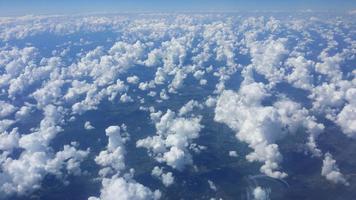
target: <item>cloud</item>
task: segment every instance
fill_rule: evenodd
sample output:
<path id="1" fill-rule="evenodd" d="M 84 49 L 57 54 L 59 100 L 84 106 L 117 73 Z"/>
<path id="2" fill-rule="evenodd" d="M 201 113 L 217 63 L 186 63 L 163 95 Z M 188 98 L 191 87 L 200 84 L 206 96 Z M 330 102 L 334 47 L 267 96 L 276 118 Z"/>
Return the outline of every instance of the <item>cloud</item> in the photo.
<path id="1" fill-rule="evenodd" d="M 245 86 L 241 86 L 239 93 L 235 93 L 231 91 L 224 91 L 218 99 L 214 119 L 218 122 L 226 123 L 231 128 L 237 132 L 236 137 L 241 141 L 248 143 L 249 145 L 254 151 L 245 157 L 250 161 L 257 161 L 264 162 L 264 164 L 261 168 L 261 171 L 272 177 L 283 178 L 287 176 L 285 173 L 278 171 L 278 164 L 283 159 L 278 149 L 278 145 L 272 143 L 276 141 L 282 134 L 282 127 L 279 121 L 277 112 L 271 107 L 265 107 L 261 106 L 261 101 L 267 94 L 263 84 L 254 83 Z M 260 113 L 256 117 L 255 113 Z"/>
<path id="2" fill-rule="evenodd" d="M 154 157 L 158 162 L 164 162 L 168 165 L 175 169 L 179 170 L 183 170 L 186 165 L 192 164 L 192 157 L 189 152 L 189 148 L 193 141 L 195 139 L 199 137 L 199 133 L 202 127 L 200 124 L 201 117 L 193 117 L 189 118 L 177 117 L 175 112 L 169 110 L 164 114 L 160 111 L 155 113 L 151 113 L 151 119 L 155 122 L 155 126 L 157 131 L 155 136 L 150 136 L 146 138 L 138 140 L 136 144 L 137 147 L 143 147 L 148 149 L 150 155 Z"/>
<path id="3" fill-rule="evenodd" d="M 238 155 L 236 151 L 229 151 L 229 156 L 232 157 L 238 157 Z"/>
<path id="4" fill-rule="evenodd" d="M 120 126 L 109 126 L 109 127 L 105 129 L 106 136 L 108 136 L 108 140 L 107 149 L 100 152 L 98 156 L 95 157 L 95 162 L 104 168 L 100 170 L 99 174 L 105 177 L 106 176 L 110 173 L 118 173 L 126 167 L 124 162 L 125 156 L 125 150 L 124 145 L 125 143 L 128 139 L 128 134 L 126 131 L 126 126 L 122 124 L 121 128 Z"/>
<path id="5" fill-rule="evenodd" d="M 197 154 L 207 148 L 197 144 L 207 115 L 214 109 L 214 120 L 230 127 L 239 141 L 247 144 L 253 150 L 245 156 L 248 161 L 261 163 L 260 171 L 272 177 L 281 178 L 288 176 L 281 167 L 284 153 L 279 142 L 293 134 L 302 132 L 303 146 L 312 156 L 322 157 L 323 149 L 318 147 L 318 137 L 326 129 L 336 124 L 347 137 L 355 138 L 355 73 L 348 63 L 353 63 L 355 51 L 351 24 L 343 18 L 325 20 L 321 18 L 296 16 L 281 20 L 275 18 L 235 16 L 208 14 L 196 14 L 162 15 L 144 14 L 133 17 L 112 15 L 88 16 L 31 16 L 0 18 L 0 39 L 5 43 L 0 49 L 0 63 L 2 67 L 0 77 L 0 192 L 6 199 L 12 195 L 25 195 L 40 188 L 44 177 L 51 174 L 63 179 L 69 175 L 81 175 L 80 163 L 86 159 L 89 150 L 79 150 L 77 143 L 63 144 L 63 149 L 56 152 L 51 145 L 56 143 L 57 135 L 65 129 L 68 121 L 73 121 L 88 111 L 99 109 L 105 103 L 138 103 L 141 110 L 149 111 L 157 133 L 136 141 L 136 146 L 147 149 L 147 154 L 160 164 L 168 166 L 154 168 L 152 172 L 166 187 L 174 183 L 173 171 L 182 170 L 193 164 L 193 153 Z M 122 191 L 122 199 L 154 199 L 160 197 L 160 192 L 152 190 L 134 180 L 134 174 L 125 163 L 125 144 L 129 137 L 125 126 L 110 126 L 105 131 L 109 142 L 94 158 L 100 168 L 99 177 L 102 182 L 101 199 L 112 199 L 116 191 Z M 347 183 L 330 154 L 325 154 L 322 175 L 336 183 Z M 36 41 L 28 42 L 44 35 L 67 40 L 45 51 Z M 92 42 L 91 34 L 107 36 L 105 41 Z M 262 199 L 265 189 L 256 187 L 255 199 Z M 184 105 L 178 104 L 177 98 L 187 98 L 186 94 L 192 95 Z M 94 128 L 88 121 L 84 123 L 85 130 Z M 233 151 L 229 151 L 230 156 L 238 155 Z M 326 119 L 334 123 L 322 124 Z M 163 111 L 156 112 L 153 106 Z M 88 37 L 80 37 L 84 32 Z M 72 37 L 79 35 L 78 41 Z M 196 86 L 198 93 L 193 90 Z"/>
<path id="6" fill-rule="evenodd" d="M 269 192 L 259 186 L 255 188 L 254 188 L 253 192 L 253 196 L 254 200 L 266 200 L 270 199 L 269 196 Z"/>
<path id="7" fill-rule="evenodd" d="M 13 149 L 18 147 L 19 146 L 18 141 L 19 143 L 19 135 L 18 130 L 19 129 L 15 128 L 10 131 L 12 132 L 7 132 L 7 131 L 0 133 L 0 150 L 4 151 L 8 151 L 11 152 Z"/>
<path id="8" fill-rule="evenodd" d="M 91 125 L 90 121 L 86 121 L 84 124 L 84 128 L 87 130 L 91 130 L 95 129 L 95 127 Z"/>
<path id="9" fill-rule="evenodd" d="M 201 106 L 197 101 L 193 100 L 190 100 L 190 101 L 186 103 L 183 107 L 180 108 L 179 112 L 179 116 L 184 116 L 184 115 L 193 111 L 194 107 L 202 108 L 202 104 Z"/>
<path id="10" fill-rule="evenodd" d="M 62 151 L 57 152 L 54 156 L 42 151 L 31 152 L 27 151 L 22 153 L 18 159 L 14 159 L 8 158 L 2 162 L 2 171 L 0 174 L 0 181 L 1 183 L 0 192 L 4 198 L 14 194 L 23 195 L 36 189 L 39 189 L 41 185 L 41 181 L 45 176 L 47 174 L 53 174 L 59 177 L 62 177 L 63 169 L 74 175 L 77 175 L 81 173 L 80 167 L 80 163 L 85 159 L 89 152 L 89 150 L 84 151 L 78 150 L 74 146 L 65 145 Z"/>
<path id="11" fill-rule="evenodd" d="M 208 183 L 211 190 L 216 191 L 217 191 L 217 188 L 213 181 L 209 180 L 208 179 Z"/>
<path id="12" fill-rule="evenodd" d="M 130 174 L 122 174 L 126 167 L 125 162 L 125 142 L 129 139 L 129 135 L 126 131 L 126 127 L 124 124 L 120 126 L 110 126 L 104 130 L 108 138 L 108 142 L 106 150 L 101 151 L 95 159 L 96 163 L 103 167 L 99 172 L 99 176 L 103 177 L 102 182 L 102 187 L 100 191 L 100 197 L 89 197 L 88 200 L 112 200 L 116 199 L 131 200 L 143 200 L 150 199 L 155 200 L 161 198 L 161 193 L 158 189 L 153 192 L 148 188 L 141 184 L 136 182 L 133 178 L 134 169 L 130 169 Z M 109 179 L 105 177 L 109 176 Z M 111 178 L 109 175 L 111 174 Z"/>
<path id="13" fill-rule="evenodd" d="M 321 174 L 323 176 L 329 181 L 330 181 L 333 183 L 341 183 L 346 185 L 350 185 L 349 184 L 342 173 L 340 171 L 335 161 L 330 153 L 326 153 L 324 156 L 324 157 Z"/>
<path id="14" fill-rule="evenodd" d="M 18 120 L 22 120 L 28 117 L 29 117 L 30 114 L 32 109 L 31 110 L 31 106 L 25 106 L 27 105 L 23 106 L 15 113 L 15 119 Z"/>
<path id="15" fill-rule="evenodd" d="M 0 101 L 0 117 L 1 119 L 6 117 L 16 111 L 16 107 L 11 104 L 8 103 L 3 101 Z"/>
<path id="16" fill-rule="evenodd" d="M 172 173 L 173 172 L 169 172 L 165 173 L 163 172 L 163 168 L 158 168 L 160 167 L 156 166 L 152 169 L 151 175 L 161 180 L 164 186 L 167 187 L 173 184 L 174 182 L 174 177 Z"/>
<path id="17" fill-rule="evenodd" d="M 161 197 L 161 193 L 157 190 L 153 192 L 151 191 L 146 187 L 141 184 L 131 180 L 128 181 L 121 177 L 114 177 L 110 179 L 104 179 L 102 183 L 102 188 L 100 192 L 100 198 L 91 197 L 87 200 L 114 200 L 118 199 L 127 200 L 156 200 L 160 198 Z"/>
<path id="18" fill-rule="evenodd" d="M 225 123 L 236 132 L 236 138 L 241 141 L 247 143 L 254 151 L 246 156 L 247 160 L 254 161 L 265 162 L 260 169 L 266 175 L 277 178 L 283 178 L 287 176 L 286 173 L 278 171 L 280 162 L 283 160 L 278 145 L 274 143 L 288 134 L 295 133 L 299 127 L 305 127 L 310 134 L 310 140 L 314 140 L 322 131 L 324 127 L 322 124 L 318 124 L 313 117 L 309 115 L 308 111 L 293 101 L 286 99 L 282 99 L 276 102 L 271 106 L 262 106 L 262 100 L 269 96 L 267 87 L 261 83 L 253 83 L 243 82 L 238 92 L 226 90 L 219 96 L 215 110 L 215 121 Z M 311 151 L 317 154 L 318 150 L 315 146 L 309 145 L 312 147 Z"/>
<path id="19" fill-rule="evenodd" d="M 131 77 L 127 77 L 127 82 L 133 84 L 138 84 L 139 82 L 139 77 L 137 76 L 129 76 Z"/>
<path id="20" fill-rule="evenodd" d="M 352 88 L 346 91 L 346 99 L 349 103 L 343 107 L 343 108 L 339 114 L 337 115 L 336 122 L 342 129 L 345 134 L 351 137 L 355 137 L 356 135 L 356 88 Z"/>
<path id="21" fill-rule="evenodd" d="M 80 163 L 87 157 L 89 153 L 89 149 L 85 150 L 87 151 L 78 150 L 74 147 L 69 145 L 65 145 L 62 151 L 58 151 L 54 157 L 54 158 L 47 162 L 46 169 L 49 172 L 54 174 L 58 176 L 62 176 L 61 168 L 65 168 L 69 174 L 79 175 L 83 172 L 81 172 Z"/>

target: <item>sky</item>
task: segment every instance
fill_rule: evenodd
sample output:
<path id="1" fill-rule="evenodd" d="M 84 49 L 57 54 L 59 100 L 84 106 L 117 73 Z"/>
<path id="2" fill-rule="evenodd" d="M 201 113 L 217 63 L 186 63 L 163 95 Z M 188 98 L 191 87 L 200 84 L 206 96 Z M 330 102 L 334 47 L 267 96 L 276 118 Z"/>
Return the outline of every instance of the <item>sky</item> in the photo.
<path id="1" fill-rule="evenodd" d="M 321 11 L 336 10 L 336 11 L 351 10 L 356 9 L 356 0 L 62 0 L 58 1 L 50 0 L 0 0 L 0 16 L 15 15 L 38 14 L 52 14 L 79 13 L 102 12 L 150 12 L 159 11 L 163 12 L 180 11 L 235 11 L 266 10 L 298 10 L 309 9 Z"/>

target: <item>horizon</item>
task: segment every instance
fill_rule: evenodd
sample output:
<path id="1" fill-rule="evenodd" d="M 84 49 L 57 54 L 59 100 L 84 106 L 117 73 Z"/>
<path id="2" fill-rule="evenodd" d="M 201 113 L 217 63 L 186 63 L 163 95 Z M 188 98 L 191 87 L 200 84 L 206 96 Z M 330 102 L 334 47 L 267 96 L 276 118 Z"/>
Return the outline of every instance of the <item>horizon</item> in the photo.
<path id="1" fill-rule="evenodd" d="M 325 12 L 353 12 L 356 8 L 356 1 L 349 0 L 339 1 L 333 0 L 323 1 L 319 0 L 307 1 L 295 1 L 289 0 L 285 1 L 277 0 L 266 1 L 254 0 L 250 1 L 238 0 L 222 0 L 217 2 L 212 0 L 199 0 L 192 2 L 186 0 L 180 1 L 173 0 L 175 1 L 166 2 L 162 0 L 152 0 L 149 2 L 142 0 L 135 0 L 131 1 L 127 0 L 116 2 L 112 0 L 103 0 L 105 1 L 93 0 L 87 1 L 81 0 L 73 2 L 66 0 L 59 2 L 36 0 L 31 0 L 27 1 L 21 0 L 8 1 L 0 0 L 0 16 L 46 15 L 65 15 L 80 14 L 103 13 L 149 13 L 162 12 L 160 13 L 172 12 L 176 13 L 179 12 L 298 12 L 302 11 Z"/>

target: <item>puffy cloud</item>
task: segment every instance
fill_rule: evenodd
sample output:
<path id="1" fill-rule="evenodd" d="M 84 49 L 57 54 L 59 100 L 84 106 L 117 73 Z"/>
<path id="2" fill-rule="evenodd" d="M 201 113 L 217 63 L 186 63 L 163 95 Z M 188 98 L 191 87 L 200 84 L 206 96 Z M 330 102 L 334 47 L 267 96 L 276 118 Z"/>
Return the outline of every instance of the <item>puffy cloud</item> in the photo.
<path id="1" fill-rule="evenodd" d="M 139 82 L 139 77 L 137 76 L 129 76 L 131 77 L 127 77 L 127 82 L 133 84 L 138 84 Z"/>
<path id="2" fill-rule="evenodd" d="M 328 76 L 330 79 L 335 80 L 340 80 L 342 77 L 342 73 L 340 69 L 340 65 L 344 58 L 343 57 L 341 54 L 336 54 L 333 56 L 329 56 L 324 50 L 319 56 L 322 61 L 322 63 L 317 63 L 315 67 L 315 70 L 320 73 Z"/>
<path id="3" fill-rule="evenodd" d="M 247 143 L 254 151 L 245 157 L 250 161 L 259 161 L 264 163 L 260 170 L 269 176 L 277 178 L 282 178 L 288 175 L 283 172 L 278 171 L 278 165 L 282 160 L 282 156 L 279 151 L 279 147 L 275 142 L 284 137 L 289 133 L 293 133 L 297 131 L 298 127 L 305 127 L 309 133 L 312 141 L 322 132 L 324 126 L 316 122 L 315 118 L 309 115 L 309 112 L 298 104 L 290 100 L 283 100 L 278 101 L 272 106 L 262 106 L 262 100 L 269 96 L 266 87 L 261 83 L 243 83 L 237 93 L 232 91 L 224 91 L 218 99 L 215 111 L 215 120 L 219 122 L 225 123 L 231 128 L 236 131 L 236 135 L 237 139 Z M 318 152 L 315 146 L 311 146 L 313 152 Z"/>
<path id="4" fill-rule="evenodd" d="M 6 117 L 14 112 L 15 112 L 16 108 L 16 107 L 11 104 L 8 103 L 3 101 L 0 101 L 0 118 L 2 118 Z"/>
<path id="5" fill-rule="evenodd" d="M 62 151 L 58 151 L 54 157 L 54 158 L 48 161 L 46 165 L 46 170 L 49 172 L 54 174 L 58 176 L 61 176 L 61 168 L 65 168 L 69 174 L 79 175 L 81 174 L 80 163 L 87 157 L 89 153 L 89 149 L 85 150 L 87 151 L 78 150 L 74 147 L 73 146 L 65 145 Z"/>
<path id="6" fill-rule="evenodd" d="M 282 128 L 278 118 L 277 112 L 271 107 L 264 107 L 260 105 L 261 101 L 267 94 L 263 84 L 254 83 L 246 86 L 241 86 L 239 93 L 235 93 L 231 91 L 224 91 L 218 99 L 215 111 L 215 120 L 219 122 L 225 123 L 234 130 L 237 131 L 236 137 L 240 140 L 248 143 L 250 147 L 254 149 L 253 153 L 246 156 L 249 161 L 257 161 L 264 162 L 264 164 L 261 168 L 261 171 L 272 177 L 284 178 L 287 174 L 277 171 L 279 162 L 281 161 L 282 157 L 278 149 L 278 145 L 274 144 L 269 144 L 276 141 L 282 135 Z M 256 117 L 255 113 L 259 113 Z"/>
<path id="7" fill-rule="evenodd" d="M 128 134 L 126 131 L 126 126 L 122 124 L 121 128 L 120 126 L 109 126 L 105 131 L 105 132 L 108 137 L 108 142 L 107 149 L 100 152 L 98 156 L 95 158 L 95 162 L 100 165 L 107 168 L 101 169 L 99 173 L 103 176 L 106 176 L 108 172 L 113 173 L 117 173 L 126 168 L 124 160 L 125 156 L 125 150 L 124 145 L 125 143 L 128 139 Z"/>
<path id="8" fill-rule="evenodd" d="M 229 151 L 229 156 L 232 157 L 238 157 L 238 155 L 236 151 Z"/>
<path id="9" fill-rule="evenodd" d="M 129 181 L 124 178 L 120 177 L 113 177 L 115 178 L 108 179 L 104 179 L 102 183 L 103 186 L 100 192 L 100 198 L 91 197 L 87 200 L 115 200 L 119 199 L 126 200 L 156 200 L 160 198 L 161 197 L 161 193 L 157 190 L 153 192 L 143 185 L 132 180 L 129 180 Z"/>
<path id="10" fill-rule="evenodd" d="M 208 183 L 211 190 L 216 191 L 217 191 L 217 188 L 213 181 L 209 180 L 208 179 Z"/>
<path id="11" fill-rule="evenodd" d="M 347 104 L 337 116 L 337 121 L 336 121 L 340 126 L 345 134 L 351 137 L 355 137 L 356 135 L 356 106 L 351 104 L 348 105 Z"/>
<path id="12" fill-rule="evenodd" d="M 151 113 L 151 118 L 155 123 L 155 125 L 157 132 L 155 136 L 150 136 L 146 138 L 138 140 L 136 144 L 137 147 L 142 147 L 147 148 L 152 156 L 159 162 L 164 162 L 168 165 L 178 170 L 183 170 L 186 165 L 192 164 L 192 160 L 191 155 L 189 152 L 189 148 L 191 145 L 193 140 L 199 137 L 199 133 L 202 127 L 200 124 L 201 117 L 182 118 L 184 117 L 176 117 L 176 114 L 172 110 L 168 110 L 164 115 L 162 112 Z"/>
<path id="13" fill-rule="evenodd" d="M 110 15 L 94 16 L 31 16 L 0 18 L 0 39 L 6 43 L 0 49 L 0 64 L 2 68 L 0 78 L 0 94 L 2 98 L 0 105 L 0 172 L 0 194 L 25 194 L 39 188 L 44 177 L 50 173 L 62 178 L 69 174 L 79 175 L 81 171 L 79 165 L 88 154 L 88 150 L 77 150 L 76 144 L 64 145 L 64 149 L 56 152 L 51 148 L 57 136 L 65 127 L 67 121 L 71 121 L 87 111 L 97 109 L 107 100 L 114 103 L 138 101 L 142 110 L 150 111 L 152 120 L 156 128 L 156 134 L 137 141 L 136 145 L 148 149 L 148 155 L 178 171 L 193 163 L 191 151 L 198 153 L 205 148 L 194 143 L 200 136 L 202 117 L 191 114 L 204 106 L 215 108 L 215 120 L 229 126 L 236 134 L 237 139 L 248 144 L 253 151 L 246 156 L 246 160 L 262 162 L 260 171 L 272 177 L 281 178 L 286 176 L 279 166 L 283 159 L 279 141 L 293 133 L 306 132 L 305 146 L 313 156 L 322 156 L 316 140 L 324 129 L 324 125 L 318 122 L 327 119 L 335 122 L 348 137 L 355 137 L 355 71 L 348 65 L 354 61 L 355 49 L 352 32 L 353 25 L 342 18 L 325 21 L 316 18 L 292 17 L 281 21 L 274 18 L 235 16 L 208 14 L 188 15 L 149 15 L 131 16 Z M 102 181 L 101 199 L 117 198 L 116 191 L 122 191 L 122 199 L 154 199 L 160 196 L 159 192 L 153 192 L 133 179 L 133 175 L 125 174 L 125 143 L 127 139 L 125 127 L 112 126 L 107 128 L 108 144 L 94 159 L 101 168 L 99 175 Z M 107 38 L 106 42 L 95 43 L 86 37 L 56 45 L 51 57 L 44 55 L 43 48 L 36 43 L 24 45 L 28 36 L 52 35 L 62 38 L 66 35 L 76 35 L 84 32 L 89 34 L 99 32 L 105 36 L 107 32 L 114 33 L 118 38 Z M 206 95 L 205 102 L 192 100 L 176 111 L 156 112 L 150 107 L 151 99 L 155 105 L 173 109 L 168 99 L 175 101 L 177 97 L 185 97 L 185 86 L 194 83 L 205 92 L 196 95 Z M 324 176 L 335 182 L 346 183 L 331 156 L 326 154 L 324 158 Z M 163 173 L 163 168 L 155 168 L 152 172 L 167 186 L 175 181 L 172 172 Z M 256 188 L 254 194 L 255 199 L 263 199 L 263 189 Z M 42 119 L 29 121 L 31 114 L 41 115 Z M 306 92 L 302 94 L 292 92 L 296 87 Z M 91 129 L 90 123 L 86 122 L 83 127 Z M 236 79 L 241 77 L 243 81 L 240 86 Z M 236 152 L 230 151 L 229 156 L 235 156 Z M 10 153 L 14 150 L 19 153 L 15 156 Z M 15 43 L 25 47 L 12 47 Z M 215 92 L 210 90 L 215 83 Z M 140 91 L 130 88 L 137 86 Z"/>
<path id="14" fill-rule="evenodd" d="M 321 174 L 323 177 L 324 175 L 326 179 L 334 183 L 341 183 L 346 185 L 350 185 L 349 184 L 342 173 L 340 171 L 335 161 L 330 153 L 326 153 L 324 156 L 324 157 Z"/>
<path id="15" fill-rule="evenodd" d="M 131 174 L 126 174 L 123 176 L 119 176 L 122 171 L 126 168 L 125 161 L 125 147 L 124 145 L 128 139 L 128 133 L 126 132 L 126 128 L 125 124 L 120 126 L 110 126 L 106 128 L 105 132 L 108 138 L 108 142 L 106 150 L 101 151 L 95 159 L 96 163 L 103 167 L 99 172 L 100 175 L 104 177 L 102 180 L 102 187 L 99 198 L 95 197 L 89 197 L 88 200 L 94 200 L 98 199 L 103 200 L 112 200 L 116 199 L 131 200 L 143 200 L 150 199 L 155 200 L 160 198 L 161 194 L 159 190 L 156 190 L 153 192 L 148 188 L 141 184 L 136 182 L 133 178 L 133 170 L 131 170 Z M 105 178 L 109 173 L 113 175 L 109 178 Z"/>
<path id="16" fill-rule="evenodd" d="M 182 116 L 192 111 L 193 111 L 194 107 L 197 107 L 202 108 L 202 104 L 201 106 L 197 101 L 193 100 L 190 100 L 190 101 L 186 103 L 183 107 L 181 107 L 179 111 L 179 115 Z"/>
<path id="17" fill-rule="evenodd" d="M 175 75 L 171 83 L 168 87 L 169 87 L 169 92 L 173 93 L 177 91 L 176 90 L 182 87 L 183 85 L 184 80 L 187 76 L 183 70 L 178 70 L 178 71 Z"/>
<path id="18" fill-rule="evenodd" d="M 84 128 L 87 130 L 91 130 L 96 128 L 95 127 L 91 125 L 90 121 L 86 121 L 84 124 Z"/>
<path id="19" fill-rule="evenodd" d="M 0 121 L 0 132 L 4 132 L 5 131 L 15 123 L 15 122 L 14 120 L 4 119 Z"/>
<path id="20" fill-rule="evenodd" d="M 345 134 L 351 137 L 355 137 L 356 135 L 356 88 L 352 88 L 346 91 L 346 99 L 349 103 L 343 107 L 341 111 L 337 116 L 336 122 L 342 129 Z"/>
<path id="21" fill-rule="evenodd" d="M 85 151 L 79 150 L 72 146 L 65 145 L 63 151 L 59 151 L 54 156 L 42 151 L 31 152 L 27 151 L 23 152 L 18 159 L 7 158 L 2 164 L 2 171 L 0 174 L 0 181 L 1 183 L 0 192 L 4 197 L 15 194 L 23 195 L 36 189 L 40 188 L 42 178 L 44 178 L 46 174 L 53 174 L 58 176 L 62 176 L 62 170 L 65 170 L 77 176 L 81 171 L 79 167 L 80 163 L 88 154 L 89 150 Z"/>
<path id="22" fill-rule="evenodd" d="M 18 145 L 19 139 L 19 134 L 17 129 L 16 128 L 14 129 L 10 132 L 5 131 L 5 132 L 0 133 L 0 150 L 5 151 L 10 151 L 10 152 L 15 148 L 17 148 L 19 144 Z"/>
<path id="23" fill-rule="evenodd" d="M 23 119 L 28 117 L 30 115 L 31 111 L 31 107 L 29 106 L 22 106 L 15 114 L 15 119 L 18 120 L 23 120 Z"/>
<path id="24" fill-rule="evenodd" d="M 126 92 L 125 94 L 121 95 L 120 100 L 121 102 L 125 103 L 129 102 L 133 102 L 133 99 L 129 96 L 128 96 Z"/>
<path id="25" fill-rule="evenodd" d="M 304 89 L 310 90 L 313 86 L 313 78 L 311 69 L 313 64 L 314 64 L 311 60 L 306 60 L 303 56 L 299 55 L 298 57 L 291 57 L 287 59 L 286 64 L 286 65 L 291 67 L 292 71 L 287 77 L 287 81 L 293 85 L 294 87 Z"/>
<path id="26" fill-rule="evenodd" d="M 207 107 L 211 107 L 215 106 L 216 102 L 216 99 L 210 96 L 206 99 L 205 104 Z"/>
<path id="27" fill-rule="evenodd" d="M 270 199 L 269 196 L 269 192 L 259 186 L 255 188 L 254 188 L 253 192 L 253 196 L 254 200 L 266 200 Z"/>
<path id="28" fill-rule="evenodd" d="M 167 187 L 173 184 L 174 182 L 174 177 L 172 173 L 173 172 L 170 172 L 164 173 L 162 168 L 160 168 L 157 166 L 155 166 L 152 170 L 151 175 L 152 173 L 152 176 L 156 177 L 162 181 L 163 185 Z"/>
<path id="29" fill-rule="evenodd" d="M 254 39 L 247 37 L 247 45 L 250 49 L 251 58 L 252 64 L 258 73 L 266 77 L 271 84 L 277 83 L 283 80 L 284 76 L 284 70 L 282 66 L 282 60 L 288 53 L 288 49 L 287 51 L 286 44 L 287 40 L 284 38 L 280 38 L 276 40 L 269 38 L 264 41 L 255 41 Z"/>

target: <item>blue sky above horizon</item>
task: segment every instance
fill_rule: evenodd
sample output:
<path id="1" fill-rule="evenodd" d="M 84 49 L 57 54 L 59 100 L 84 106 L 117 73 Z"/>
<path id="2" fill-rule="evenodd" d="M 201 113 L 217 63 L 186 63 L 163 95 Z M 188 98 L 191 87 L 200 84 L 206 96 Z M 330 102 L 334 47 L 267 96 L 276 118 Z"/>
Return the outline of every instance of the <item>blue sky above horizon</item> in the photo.
<path id="1" fill-rule="evenodd" d="M 10 1 L 6 0 L 0 0 L 0 16 L 15 15 L 38 14 L 55 14 L 78 13 L 101 12 L 120 12 L 161 11 L 229 11 L 233 11 L 268 10 L 266 11 L 275 10 L 297 10 L 310 9 L 320 11 L 326 11 L 330 10 L 339 11 L 346 11 L 356 9 L 356 0 L 298 0 L 300 1 L 291 0 L 222 0 L 216 1 L 212 0 L 169 0 L 99 0 L 64 0 L 60 1 L 44 0 L 14 0 Z"/>

